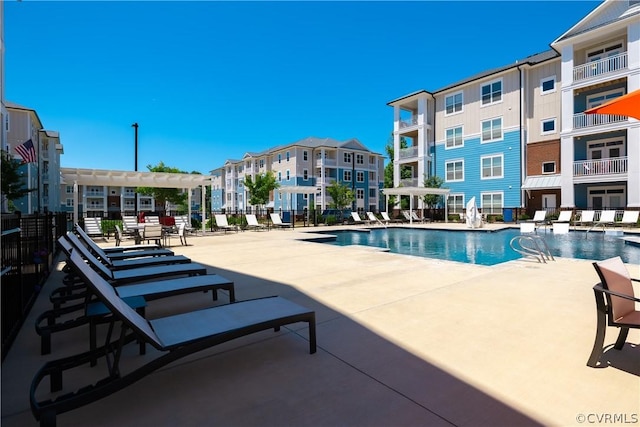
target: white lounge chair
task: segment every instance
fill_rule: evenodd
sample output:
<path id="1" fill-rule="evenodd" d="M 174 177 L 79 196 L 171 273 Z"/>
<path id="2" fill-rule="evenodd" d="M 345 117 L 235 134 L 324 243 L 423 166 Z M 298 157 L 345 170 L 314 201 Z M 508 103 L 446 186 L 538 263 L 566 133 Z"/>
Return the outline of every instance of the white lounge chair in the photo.
<path id="1" fill-rule="evenodd" d="M 160 224 L 159 217 L 155 215 L 147 216 L 145 214 L 144 220 L 145 224 L 151 224 L 156 225 Z"/>
<path id="2" fill-rule="evenodd" d="M 225 214 L 216 214 L 214 215 L 215 219 L 217 228 L 225 231 L 225 233 L 229 230 L 236 231 L 237 233 L 238 229 L 237 226 L 233 225 L 233 226 L 228 224 L 227 218 Z"/>
<path id="3" fill-rule="evenodd" d="M 365 221 L 362 219 L 361 218 L 357 212 L 351 212 L 351 216 L 355 224 L 365 224 Z"/>
<path id="4" fill-rule="evenodd" d="M 623 216 L 621 220 L 615 223 L 616 225 L 625 226 L 636 226 L 640 215 L 640 211 L 637 211 L 625 210 L 623 214 Z"/>
<path id="5" fill-rule="evenodd" d="M 575 220 L 574 221 L 574 225 L 579 225 L 583 226 L 588 225 L 593 225 L 594 221 L 595 213 L 595 211 L 591 210 L 585 210 L 581 211 L 579 219 Z"/>
<path id="6" fill-rule="evenodd" d="M 98 217 L 85 217 L 83 221 L 83 228 L 87 235 L 91 237 L 98 237 L 105 238 L 102 230 L 102 226 L 101 222 L 102 218 Z"/>
<path id="7" fill-rule="evenodd" d="M 552 221 L 552 225 L 554 234 L 567 234 L 569 231 L 569 227 L 571 223 L 572 214 L 573 212 L 569 210 L 564 210 L 566 211 L 561 211 L 557 220 Z"/>
<path id="8" fill-rule="evenodd" d="M 385 225 L 384 223 L 377 218 L 373 212 L 367 212 L 367 216 L 370 224 L 376 224 Z"/>
<path id="9" fill-rule="evenodd" d="M 613 226 L 615 223 L 615 214 L 616 214 L 615 210 L 603 210 L 601 212 L 599 220 L 595 222 L 592 228 L 593 228 L 597 227 L 602 225 L 603 231 L 605 227 L 609 225 Z"/>
<path id="10" fill-rule="evenodd" d="M 247 223 L 247 227 L 250 229 L 257 231 L 263 230 L 267 230 L 267 229 L 266 225 L 259 223 L 255 214 L 246 214 L 245 216 Z"/>
<path id="11" fill-rule="evenodd" d="M 536 227 L 547 224 L 546 223 L 546 214 L 547 214 L 546 210 L 540 210 L 536 211 L 533 218 L 530 222 L 533 222 Z"/>
<path id="12" fill-rule="evenodd" d="M 270 213 L 270 218 L 274 226 L 278 228 L 291 228 L 293 224 L 283 222 L 278 213 Z"/>

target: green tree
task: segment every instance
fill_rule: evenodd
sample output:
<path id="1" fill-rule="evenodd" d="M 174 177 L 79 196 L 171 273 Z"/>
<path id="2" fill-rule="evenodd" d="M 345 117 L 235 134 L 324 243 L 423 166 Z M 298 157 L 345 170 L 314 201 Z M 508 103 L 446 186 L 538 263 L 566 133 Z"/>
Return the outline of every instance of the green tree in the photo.
<path id="1" fill-rule="evenodd" d="M 355 195 L 351 188 L 344 184 L 334 181 L 326 189 L 328 195 L 332 198 L 332 202 L 329 203 L 329 207 L 334 209 L 343 210 L 352 204 L 355 199 Z"/>
<path id="2" fill-rule="evenodd" d="M 37 190 L 34 188 L 30 189 L 26 187 L 25 178 L 20 174 L 19 169 L 21 163 L 17 160 L 13 159 L 9 153 L 4 150 L 0 153 L 1 159 L 1 188 L 2 196 L 11 202 L 24 196 L 31 192 Z"/>
<path id="3" fill-rule="evenodd" d="M 244 185 L 247 189 L 249 193 L 249 204 L 257 206 L 263 206 L 267 204 L 269 200 L 269 194 L 281 185 L 276 181 L 276 177 L 272 171 L 268 171 L 268 172 L 255 175 L 254 179 L 247 175 L 244 179 Z"/>
<path id="4" fill-rule="evenodd" d="M 144 187 L 137 187 L 136 192 L 143 195 L 154 197 L 157 206 L 161 206 L 164 208 L 167 202 L 177 205 L 184 205 L 188 198 L 188 194 L 184 192 L 180 189 L 174 188 Z M 156 166 L 148 165 L 145 167 L 151 172 L 174 173 L 187 173 L 176 168 L 167 166 L 161 161 Z"/>
<path id="5" fill-rule="evenodd" d="M 441 188 L 444 181 L 441 177 L 437 176 L 431 176 L 429 177 L 425 177 L 424 182 L 424 187 L 431 188 Z M 443 195 L 430 194 L 426 194 L 423 198 L 424 203 L 431 208 L 439 204 L 443 199 Z"/>

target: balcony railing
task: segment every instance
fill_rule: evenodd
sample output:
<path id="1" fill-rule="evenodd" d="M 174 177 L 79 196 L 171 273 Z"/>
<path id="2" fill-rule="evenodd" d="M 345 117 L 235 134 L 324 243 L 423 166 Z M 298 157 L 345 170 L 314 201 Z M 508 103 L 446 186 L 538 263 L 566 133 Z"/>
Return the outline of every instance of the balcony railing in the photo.
<path id="1" fill-rule="evenodd" d="M 411 146 L 413 147 L 403 148 L 405 149 L 400 149 L 399 154 L 399 159 L 404 159 L 417 157 L 418 155 L 418 146 Z"/>
<path id="2" fill-rule="evenodd" d="M 596 114 L 588 114 L 580 113 L 574 115 L 573 119 L 574 129 L 586 128 L 608 124 L 623 122 L 628 120 L 627 116 L 618 115 Z"/>
<path id="3" fill-rule="evenodd" d="M 412 126 L 417 125 L 418 121 L 417 120 L 417 116 L 412 116 L 408 118 L 400 119 L 399 125 L 401 129 L 402 128 L 403 128 Z"/>
<path id="4" fill-rule="evenodd" d="M 405 187 L 417 187 L 418 185 L 418 178 L 408 178 L 404 179 L 401 179 L 400 182 L 400 186 Z"/>
<path id="5" fill-rule="evenodd" d="M 574 81 L 578 81 L 598 76 L 627 68 L 627 51 L 619 54 L 599 60 L 576 66 L 573 71 L 573 77 Z"/>
<path id="6" fill-rule="evenodd" d="M 316 166 L 322 166 L 320 165 L 329 166 L 336 166 L 337 162 L 337 160 L 333 158 L 325 158 L 323 163 L 322 159 L 318 158 L 317 160 L 316 158 Z"/>
<path id="7" fill-rule="evenodd" d="M 573 172 L 574 176 L 591 176 L 606 175 L 627 173 L 628 163 L 628 157 L 624 157 L 610 158 L 594 160 L 588 160 L 574 161 L 573 166 Z"/>
<path id="8" fill-rule="evenodd" d="M 323 185 L 327 186 L 332 184 L 332 183 L 336 181 L 336 179 L 334 178 L 328 178 L 320 179 L 322 178 L 317 178 L 316 180 L 317 184 L 315 185 Z"/>

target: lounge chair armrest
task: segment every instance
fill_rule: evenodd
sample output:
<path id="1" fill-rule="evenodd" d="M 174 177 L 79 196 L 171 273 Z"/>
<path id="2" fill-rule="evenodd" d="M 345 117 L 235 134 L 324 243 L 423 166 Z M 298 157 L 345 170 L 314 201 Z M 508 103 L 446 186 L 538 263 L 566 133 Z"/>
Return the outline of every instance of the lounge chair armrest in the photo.
<path id="1" fill-rule="evenodd" d="M 593 287 L 593 289 L 599 292 L 600 292 L 612 295 L 625 299 L 632 300 L 630 301 L 640 302 L 640 299 L 630 295 L 623 294 L 616 292 L 603 288 L 601 284 L 599 283 Z"/>

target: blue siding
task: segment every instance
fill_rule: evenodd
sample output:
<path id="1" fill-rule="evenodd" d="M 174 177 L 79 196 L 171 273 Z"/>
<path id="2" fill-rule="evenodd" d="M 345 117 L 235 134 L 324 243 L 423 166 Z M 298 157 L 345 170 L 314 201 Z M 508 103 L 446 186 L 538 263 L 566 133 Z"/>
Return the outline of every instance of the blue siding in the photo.
<path id="1" fill-rule="evenodd" d="M 465 202 L 474 196 L 480 204 L 481 193 L 492 192 L 503 192 L 503 207 L 521 207 L 521 158 L 520 131 L 504 132 L 502 141 L 480 144 L 480 137 L 465 139 L 463 148 L 445 150 L 444 144 L 436 145 L 436 175 L 446 180 L 446 170 L 445 165 L 448 161 L 460 159 L 464 159 L 464 181 L 458 182 L 444 182 L 443 187 L 451 189 L 451 193 L 464 193 Z M 481 179 L 481 158 L 488 155 L 503 155 L 503 178 L 493 179 Z"/>

